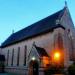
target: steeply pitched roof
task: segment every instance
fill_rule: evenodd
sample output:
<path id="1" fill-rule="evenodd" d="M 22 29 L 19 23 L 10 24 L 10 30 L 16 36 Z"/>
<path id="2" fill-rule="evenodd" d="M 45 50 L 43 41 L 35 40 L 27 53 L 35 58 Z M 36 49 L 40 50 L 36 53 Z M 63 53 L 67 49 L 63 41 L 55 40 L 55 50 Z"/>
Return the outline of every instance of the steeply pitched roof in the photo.
<path id="1" fill-rule="evenodd" d="M 60 27 L 64 28 L 62 25 L 58 24 L 56 24 L 56 20 L 60 19 L 64 12 L 65 8 L 59 11 L 54 14 L 47 17 L 31 25 L 15 33 L 14 33 L 7 38 L 9 39 L 7 39 L 2 43 L 1 47 L 5 47 L 20 41 L 33 37 L 43 33 L 45 33 L 56 28 Z"/>
<path id="2" fill-rule="evenodd" d="M 32 58 L 33 57 L 37 57 L 35 58 L 39 57 L 37 58 L 41 57 L 46 56 L 44 57 L 49 57 L 49 56 L 44 48 L 39 47 L 34 43 L 33 43 L 32 47 L 28 55 L 28 60 Z"/>
<path id="3" fill-rule="evenodd" d="M 49 57 L 45 49 L 40 47 L 37 47 L 35 44 L 35 47 L 40 57 L 46 56 Z"/>

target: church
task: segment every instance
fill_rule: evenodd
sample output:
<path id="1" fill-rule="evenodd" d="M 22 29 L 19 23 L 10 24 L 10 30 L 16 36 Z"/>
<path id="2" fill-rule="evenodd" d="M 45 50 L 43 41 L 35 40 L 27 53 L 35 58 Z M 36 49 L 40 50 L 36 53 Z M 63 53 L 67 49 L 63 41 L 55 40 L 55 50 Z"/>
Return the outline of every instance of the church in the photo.
<path id="1" fill-rule="evenodd" d="M 75 33 L 74 24 L 73 24 L 69 10 L 67 6 L 65 6 L 65 7 L 51 15 L 31 25 L 21 30 L 10 35 L 1 45 L 1 52 L 4 56 L 5 54 L 5 70 L 8 72 L 15 72 L 20 74 L 35 75 L 43 75 L 44 71 L 43 73 L 44 69 L 45 69 L 50 65 L 55 64 L 59 66 L 62 66 L 66 68 L 75 61 Z"/>

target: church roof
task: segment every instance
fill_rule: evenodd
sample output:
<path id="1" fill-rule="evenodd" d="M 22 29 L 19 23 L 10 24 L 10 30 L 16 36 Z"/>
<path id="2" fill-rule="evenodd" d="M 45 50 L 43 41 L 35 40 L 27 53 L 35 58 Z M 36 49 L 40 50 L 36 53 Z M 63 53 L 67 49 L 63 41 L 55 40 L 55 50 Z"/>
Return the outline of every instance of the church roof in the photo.
<path id="1" fill-rule="evenodd" d="M 65 9 L 64 7 L 63 9 L 45 18 L 27 27 L 15 33 L 14 33 L 7 38 L 2 44 L 1 47 L 5 47 L 13 44 L 27 39 L 41 34 L 51 31 L 56 28 L 60 27 L 64 28 L 62 25 L 58 24 L 56 24 L 56 20 L 59 20 L 63 14 Z"/>

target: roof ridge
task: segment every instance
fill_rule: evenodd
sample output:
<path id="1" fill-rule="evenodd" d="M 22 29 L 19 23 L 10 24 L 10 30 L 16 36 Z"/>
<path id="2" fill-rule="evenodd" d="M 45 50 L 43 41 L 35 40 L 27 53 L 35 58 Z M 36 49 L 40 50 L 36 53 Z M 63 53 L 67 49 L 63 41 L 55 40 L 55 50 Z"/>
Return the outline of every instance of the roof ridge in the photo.
<path id="1" fill-rule="evenodd" d="M 61 17 L 60 14 L 64 14 L 63 13 L 65 9 L 63 9 L 51 15 L 46 17 L 43 19 L 36 22 L 25 28 L 23 28 L 23 29 L 18 31 L 14 33 L 3 42 L 1 46 L 5 47 L 5 46 L 13 44 L 16 42 L 16 43 L 24 40 L 31 37 L 37 36 L 37 35 L 49 32 L 51 32 L 49 31 L 55 29 L 53 28 L 64 27 L 62 25 L 58 24 L 57 26 L 56 21 L 56 20 Z"/>
<path id="2" fill-rule="evenodd" d="M 41 47 L 39 47 L 35 45 L 35 47 L 37 51 L 40 56 L 45 56 L 49 57 L 45 49 Z"/>
<path id="3" fill-rule="evenodd" d="M 52 16 L 60 12 L 60 13 L 64 10 L 65 10 L 66 7 L 64 7 L 64 8 L 50 15 L 39 20 L 31 24 L 26 27 L 25 27 L 22 29 L 14 33 L 15 34 L 18 32 L 22 31 L 32 26 L 41 21 L 46 19 L 47 18 Z M 60 14 L 58 18 L 62 17 L 61 14 Z"/>

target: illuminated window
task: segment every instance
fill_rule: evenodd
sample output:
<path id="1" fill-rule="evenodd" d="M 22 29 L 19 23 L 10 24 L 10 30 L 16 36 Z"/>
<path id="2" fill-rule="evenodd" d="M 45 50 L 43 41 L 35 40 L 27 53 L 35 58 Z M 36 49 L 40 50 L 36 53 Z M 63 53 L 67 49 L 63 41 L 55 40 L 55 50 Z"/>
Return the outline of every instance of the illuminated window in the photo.
<path id="1" fill-rule="evenodd" d="M 49 58 L 45 56 L 43 56 L 43 66 L 46 67 L 49 63 Z"/>

